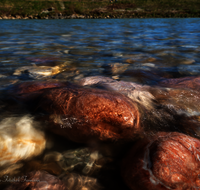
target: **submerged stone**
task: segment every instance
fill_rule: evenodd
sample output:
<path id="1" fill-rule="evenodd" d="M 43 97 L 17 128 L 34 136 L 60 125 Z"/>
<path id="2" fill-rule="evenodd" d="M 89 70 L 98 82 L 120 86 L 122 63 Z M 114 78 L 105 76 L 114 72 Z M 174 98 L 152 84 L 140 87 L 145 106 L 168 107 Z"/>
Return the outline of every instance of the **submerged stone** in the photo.
<path id="1" fill-rule="evenodd" d="M 158 133 L 154 139 L 155 140 L 143 140 L 135 144 L 131 150 L 123 161 L 122 166 L 122 176 L 124 180 L 131 190 L 160 190 L 177 189 L 181 190 L 188 189 L 199 189 L 200 187 L 199 173 L 200 161 L 199 154 L 200 156 L 200 142 L 198 139 L 179 133 L 176 132 L 172 133 Z"/>
<path id="2" fill-rule="evenodd" d="M 120 94 L 102 90 L 96 89 L 79 88 L 75 88 L 65 87 L 66 88 L 47 89 L 40 95 L 37 107 L 45 111 L 50 114 L 50 120 L 54 125 L 49 127 L 52 131 L 56 133 L 64 136 L 73 141 L 78 142 L 86 142 L 100 140 L 130 140 L 134 138 L 141 130 L 139 122 L 139 113 L 136 106 L 130 100 L 130 99 Z"/>
<path id="3" fill-rule="evenodd" d="M 33 127 L 37 124 L 35 124 L 30 116 L 23 116 L 25 117 L 17 118 L 13 117 L 7 118 L 1 121 L 0 124 L 0 166 L 9 165 L 13 164 L 12 168 L 15 169 L 15 164 L 19 161 L 28 159 L 34 156 L 36 156 L 43 152 L 45 148 L 46 144 L 46 140 L 43 132 L 42 132 L 37 129 Z M 0 175 L 5 175 L 6 171 L 2 170 L 1 169 Z M 11 168 L 9 168 L 6 172 L 11 171 Z"/>
<path id="4" fill-rule="evenodd" d="M 50 123 L 48 129 L 73 141 L 86 143 L 90 141 L 107 140 L 115 141 L 120 140 L 131 140 L 135 138 L 141 130 L 140 123 L 140 116 L 138 111 L 136 102 L 121 94 L 104 90 L 80 87 L 73 85 L 65 85 L 65 83 L 44 83 L 35 82 L 19 86 L 18 91 L 20 100 L 33 105 L 32 109 L 35 111 L 40 111 L 46 114 L 49 118 Z M 43 90 L 39 89 L 43 88 Z"/>
<path id="5" fill-rule="evenodd" d="M 38 79 L 46 77 L 52 76 L 59 73 L 60 71 L 60 70 L 59 66 L 50 67 L 48 66 L 26 66 L 22 67 L 18 68 L 20 69 L 15 70 L 15 71 L 13 75 L 16 75 L 24 78 L 33 79 Z"/>
<path id="6" fill-rule="evenodd" d="M 196 77 L 191 76 L 191 77 L 175 78 L 168 79 L 162 80 L 159 84 L 160 86 L 174 88 L 185 88 L 189 89 L 198 90 L 199 92 L 200 88 L 200 77 Z"/>

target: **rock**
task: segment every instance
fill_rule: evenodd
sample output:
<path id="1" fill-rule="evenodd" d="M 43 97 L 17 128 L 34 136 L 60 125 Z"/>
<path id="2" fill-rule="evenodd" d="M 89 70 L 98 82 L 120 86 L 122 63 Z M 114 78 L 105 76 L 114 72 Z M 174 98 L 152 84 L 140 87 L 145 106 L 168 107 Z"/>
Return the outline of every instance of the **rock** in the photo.
<path id="1" fill-rule="evenodd" d="M 176 78 L 167 79 L 163 80 L 160 82 L 159 83 L 160 86 L 174 88 L 178 88 L 189 89 L 198 90 L 199 92 L 200 88 L 200 77 L 192 77 L 194 76 L 190 77 Z"/>
<path id="2" fill-rule="evenodd" d="M 16 14 L 16 19 L 21 19 L 21 16 L 17 15 Z"/>
<path id="3" fill-rule="evenodd" d="M 193 59 L 183 59 L 182 61 L 181 59 L 181 64 L 188 64 L 186 65 L 190 64 L 195 63 L 195 60 Z"/>
<path id="4" fill-rule="evenodd" d="M 81 19 L 84 19 L 86 17 L 83 15 L 79 15 L 80 20 Z"/>
<path id="5" fill-rule="evenodd" d="M 32 81 L 30 82 L 24 82 L 17 84 L 16 84 L 9 90 L 9 94 L 11 94 L 17 97 L 18 96 L 24 96 L 25 94 L 32 93 L 38 91 L 42 89 L 51 88 L 64 87 L 72 85 L 68 82 L 64 82 L 50 81 Z"/>
<path id="6" fill-rule="evenodd" d="M 24 160 L 40 154 L 44 150 L 46 143 L 46 141 L 43 132 L 39 131 L 40 130 L 33 128 L 36 124 L 30 116 L 25 116 L 20 118 L 12 117 L 3 119 L 0 123 L 0 140 L 0 166 L 2 166 L 8 164 L 14 164 L 21 160 Z M 0 175 L 2 174 L 1 172 Z"/>
<path id="7" fill-rule="evenodd" d="M 42 14 L 43 13 L 48 14 L 50 12 L 48 10 L 44 10 L 40 13 Z"/>
<path id="8" fill-rule="evenodd" d="M 51 161 L 53 162 L 47 162 L 49 163 L 38 161 L 32 160 L 28 162 L 27 162 L 24 167 L 26 173 L 37 170 L 42 170 L 47 172 L 53 175 L 59 176 L 58 175 L 62 174 L 63 170 L 58 163 Z"/>
<path id="9" fill-rule="evenodd" d="M 70 150 L 66 151 L 61 154 L 61 153 L 53 151 L 54 152 L 50 152 L 45 155 L 43 160 L 44 160 L 45 165 L 49 163 L 53 163 L 53 162 L 57 163 L 57 165 L 61 167 L 64 172 L 63 174 L 60 174 L 61 176 L 67 172 L 72 172 L 72 171 L 80 173 L 78 174 L 89 175 L 95 175 L 99 172 L 99 168 L 103 167 L 106 163 L 111 162 L 112 158 L 108 157 L 105 157 L 97 151 L 93 151 L 88 148 L 78 148 L 80 149 Z M 78 167 L 75 166 L 80 166 Z"/>
<path id="10" fill-rule="evenodd" d="M 8 19 L 8 17 L 6 16 L 1 17 L 4 19 Z"/>
<path id="11" fill-rule="evenodd" d="M 158 133 L 153 140 L 149 140 L 145 139 L 135 144 L 131 150 L 123 161 L 122 166 L 122 175 L 124 180 L 131 190 L 160 190 L 177 189 L 181 190 L 188 189 L 197 189 L 200 187 L 199 172 L 200 164 L 199 160 L 200 150 L 200 142 L 198 139 L 179 133 L 175 132 L 173 133 Z"/>
<path id="12" fill-rule="evenodd" d="M 75 19 L 77 17 L 76 14 L 72 14 L 70 17 L 71 19 Z"/>
<path id="13" fill-rule="evenodd" d="M 99 185 L 99 184 L 97 179 L 92 177 L 84 176 L 82 174 L 82 176 L 75 173 L 71 173 L 67 175 L 66 175 L 62 180 L 66 185 L 69 189 L 70 190 L 80 189 L 81 190 L 98 190 L 103 188 Z"/>
<path id="14" fill-rule="evenodd" d="M 144 12 L 144 9 L 138 8 L 133 11 L 140 12 Z"/>
<path id="15" fill-rule="evenodd" d="M 152 62 L 156 61 L 156 58 L 152 57 L 150 57 L 145 60 L 143 61 L 146 62 Z"/>
<path id="16" fill-rule="evenodd" d="M 147 69 L 146 70 L 144 65 L 142 68 L 131 69 L 127 69 L 123 74 L 124 76 L 128 76 L 132 77 L 136 79 L 141 83 L 147 84 L 146 83 L 150 84 L 148 83 L 154 83 L 154 84 L 158 82 L 163 79 L 171 77 L 171 75 L 169 73 L 158 70 L 160 69 L 148 67 L 148 69 Z M 147 67 L 147 65 L 145 66 Z"/>
<path id="17" fill-rule="evenodd" d="M 62 135 L 73 141 L 78 142 L 84 142 L 84 143 L 99 139 L 104 141 L 107 140 L 128 140 L 133 139 L 135 135 L 139 133 L 141 129 L 139 123 L 139 114 L 137 109 L 134 104 L 127 98 L 119 94 L 96 89 L 74 88 L 59 88 L 55 89 L 50 89 L 43 93 L 40 101 L 42 104 L 38 106 L 44 110 L 51 114 L 50 119 L 54 124 L 51 129 L 53 131 L 58 134 Z"/>
<path id="18" fill-rule="evenodd" d="M 60 72 L 60 67 L 58 66 L 51 67 L 47 66 L 23 66 L 25 67 L 20 67 L 18 70 L 17 68 L 13 74 L 14 75 L 21 76 L 19 77 L 29 78 L 38 79 L 40 78 L 52 76 Z"/>
<path id="19" fill-rule="evenodd" d="M 109 82 L 113 82 L 113 79 L 109 78 L 110 77 L 98 76 L 93 76 L 91 77 L 86 77 L 80 80 L 79 83 L 81 86 L 92 85 L 100 83 Z"/>
<path id="20" fill-rule="evenodd" d="M 88 85 L 98 85 L 98 87 L 102 87 L 105 89 L 115 91 L 125 95 L 131 99 L 135 102 L 137 102 L 142 105 L 146 108 L 149 109 L 153 107 L 153 101 L 155 100 L 154 96 L 150 93 L 148 92 L 150 88 L 151 87 L 145 86 L 144 86 L 131 82 L 121 81 L 117 81 L 107 77 L 98 76 L 94 76 L 92 77 L 86 77 L 79 81 L 79 84 L 83 86 Z"/>
<path id="21" fill-rule="evenodd" d="M 129 64 L 115 63 L 109 63 L 111 64 L 102 65 L 102 66 L 105 70 L 106 73 L 112 73 L 112 75 L 122 74 L 127 68 L 128 68 Z"/>
<path id="22" fill-rule="evenodd" d="M 1 17 L 0 17 L 1 20 L 3 18 Z"/>
<path id="23" fill-rule="evenodd" d="M 154 67 L 155 69 L 155 64 L 153 63 L 143 63 L 142 66 Z"/>
<path id="24" fill-rule="evenodd" d="M 98 89 L 94 89 L 72 86 L 53 88 L 48 88 L 47 85 L 53 86 L 48 84 L 45 85 L 46 89 L 35 91 L 34 96 L 32 93 L 26 94 L 25 101 L 32 103 L 35 112 L 37 108 L 49 114 L 49 122 L 48 129 L 55 133 L 66 137 L 70 140 L 77 142 L 87 143 L 88 142 L 101 140 L 105 141 L 109 140 L 114 141 L 121 140 L 128 141 L 134 138 L 141 132 L 139 111 L 138 113 L 136 104 L 128 98 L 123 95 L 113 92 Z M 28 89 L 27 85 L 25 89 Z M 21 94 L 22 98 L 23 94 Z"/>
<path id="25" fill-rule="evenodd" d="M 80 80 L 79 84 L 83 86 L 88 85 L 86 86 L 94 87 L 111 91 L 115 91 L 119 93 L 123 94 L 128 97 L 135 102 L 137 102 L 137 106 L 140 111 L 140 123 L 142 127 L 146 133 L 154 133 L 158 131 L 173 131 L 177 130 L 182 131 L 193 136 L 200 136 L 199 128 L 199 124 L 200 104 L 200 97 L 198 91 L 192 91 L 189 89 L 178 89 L 160 88 L 159 86 L 155 86 L 141 85 L 136 83 L 123 81 L 117 81 L 107 77 L 95 76 L 93 77 L 87 77 Z"/>

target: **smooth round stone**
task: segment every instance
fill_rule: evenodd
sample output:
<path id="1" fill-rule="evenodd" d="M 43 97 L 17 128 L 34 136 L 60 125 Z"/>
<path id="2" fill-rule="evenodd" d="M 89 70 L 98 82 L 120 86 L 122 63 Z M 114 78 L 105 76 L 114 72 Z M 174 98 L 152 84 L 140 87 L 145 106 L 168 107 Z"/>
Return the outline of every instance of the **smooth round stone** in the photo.
<path id="1" fill-rule="evenodd" d="M 199 177 L 200 167 L 200 142 L 198 139 L 179 133 L 175 132 L 173 133 L 158 133 L 153 140 L 143 140 L 135 144 L 126 157 L 123 161 L 122 166 L 122 175 L 124 180 L 131 190 L 160 190 L 177 189 L 181 190 L 188 189 L 196 189 L 200 188 L 200 181 Z"/>
<path id="2" fill-rule="evenodd" d="M 65 87 L 66 88 L 47 89 L 41 94 L 38 107 L 51 114 L 50 120 L 54 125 L 51 127 L 49 127 L 52 131 L 60 135 L 64 136 L 73 141 L 78 142 L 83 142 L 83 143 L 92 141 L 101 140 L 105 141 L 110 140 L 114 141 L 123 139 L 124 140 L 132 140 L 141 130 L 139 119 L 139 113 L 136 106 L 134 104 L 130 99 L 120 94 L 112 92 L 96 89 Z"/>

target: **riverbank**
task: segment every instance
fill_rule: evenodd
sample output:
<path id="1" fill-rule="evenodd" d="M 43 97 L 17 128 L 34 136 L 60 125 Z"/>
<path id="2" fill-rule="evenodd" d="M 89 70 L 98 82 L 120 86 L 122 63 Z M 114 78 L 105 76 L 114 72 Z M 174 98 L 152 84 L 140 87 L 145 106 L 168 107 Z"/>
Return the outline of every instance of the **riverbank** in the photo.
<path id="1" fill-rule="evenodd" d="M 189 18 L 187 17 L 192 18 L 200 17 L 200 12 L 193 14 L 186 12 L 176 12 L 172 11 L 160 12 L 153 12 L 149 11 L 151 12 L 144 12 L 140 13 L 136 12 L 129 13 L 113 14 L 105 14 L 99 15 L 91 14 L 83 15 L 75 14 L 69 15 L 65 15 L 61 13 L 55 15 L 53 14 L 43 15 L 37 14 L 39 15 L 31 15 L 27 16 L 19 15 L 7 15 L 9 16 L 3 15 L 5 16 L 0 17 L 0 19 L 102 19 L 121 18 Z"/>
<path id="2" fill-rule="evenodd" d="M 68 0 L 56 1 L 51 0 L 47 1 L 39 0 L 28 0 L 24 1 L 20 0 L 2 0 L 0 3 L 0 19 L 59 19 L 92 18 L 152 18 L 177 18 L 196 17 L 200 17 L 200 2 L 197 0 L 181 0 L 177 1 L 167 0 L 147 0 L 149 1 L 141 0 L 119 0 L 116 2 L 112 2 L 108 0 L 94 1 L 84 0 L 80 1 L 76 0 L 72 1 Z"/>

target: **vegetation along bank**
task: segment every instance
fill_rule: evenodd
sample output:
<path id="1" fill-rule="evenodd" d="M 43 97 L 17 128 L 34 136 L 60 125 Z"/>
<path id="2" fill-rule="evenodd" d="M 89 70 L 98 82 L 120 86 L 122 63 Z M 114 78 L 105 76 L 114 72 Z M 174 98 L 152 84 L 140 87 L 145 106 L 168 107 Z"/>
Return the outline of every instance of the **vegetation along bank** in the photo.
<path id="1" fill-rule="evenodd" d="M 198 0 L 137 0 L 0 0 L 0 19 L 56 19 L 95 18 L 175 18 L 196 17 L 200 17 L 200 1 Z"/>

